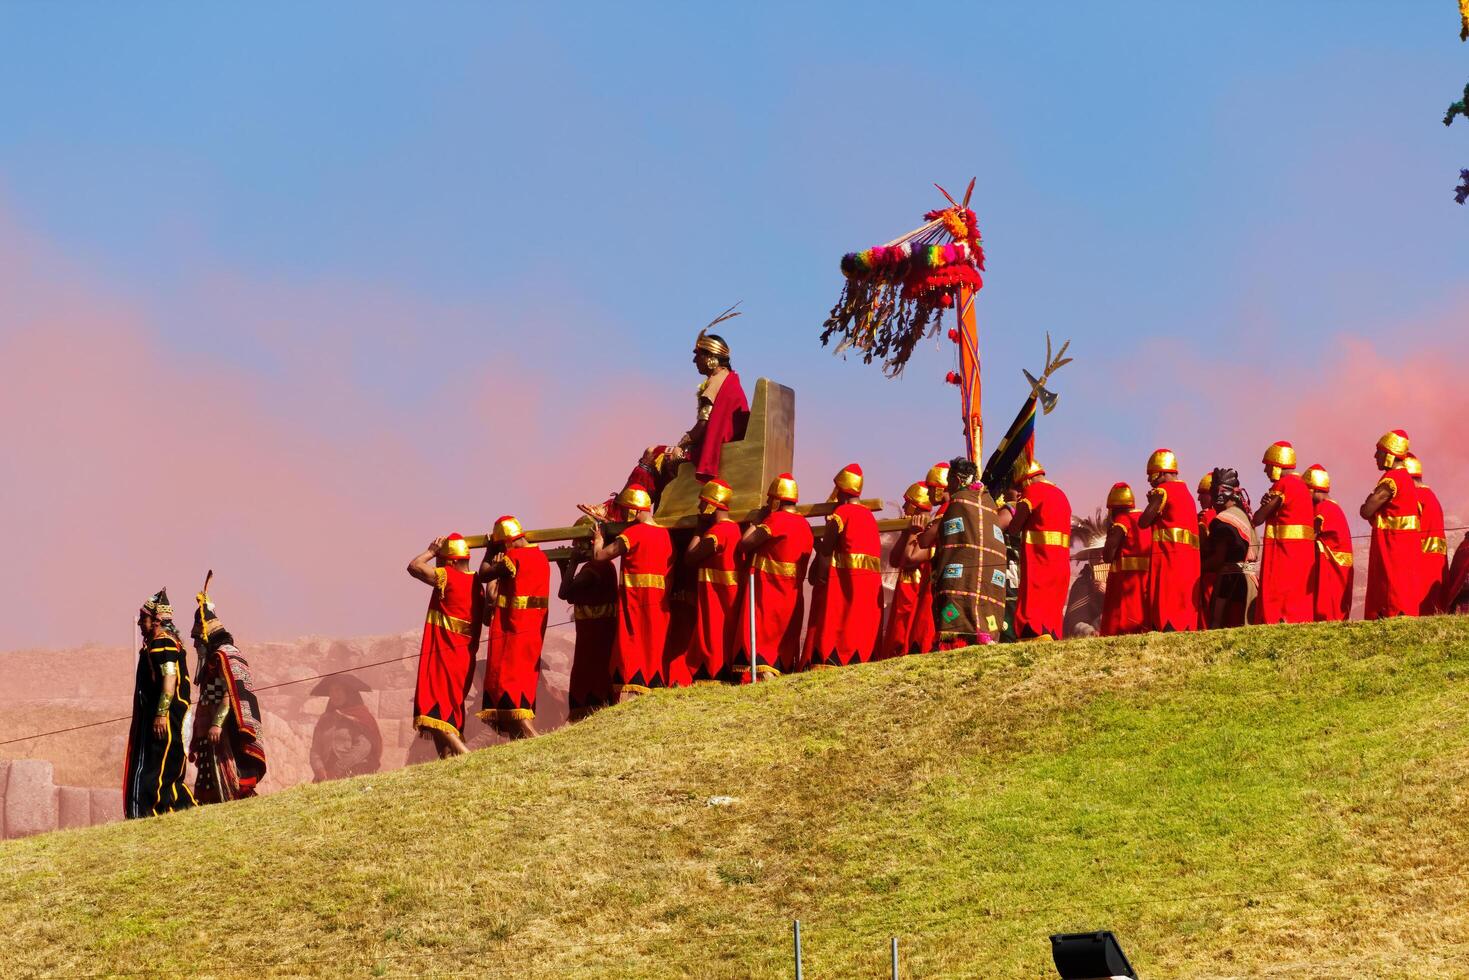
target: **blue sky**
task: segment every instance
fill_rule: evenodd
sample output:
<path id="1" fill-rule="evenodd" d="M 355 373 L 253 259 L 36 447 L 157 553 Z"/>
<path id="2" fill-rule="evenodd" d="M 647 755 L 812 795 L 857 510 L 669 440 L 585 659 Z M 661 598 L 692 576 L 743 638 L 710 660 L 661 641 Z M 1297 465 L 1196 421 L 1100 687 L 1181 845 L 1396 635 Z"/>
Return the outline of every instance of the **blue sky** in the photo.
<path id="1" fill-rule="evenodd" d="M 1469 136 L 1438 121 L 1469 75 L 1451 1 L 1230 4 L 280 4 L 7 4 L 0 13 L 0 215 L 140 314 L 159 346 L 177 357 L 213 359 L 279 387 L 328 369 L 413 425 L 438 409 L 432 378 L 458 368 L 468 383 L 502 369 L 573 390 L 645 388 L 675 416 L 660 432 L 628 433 L 629 447 L 681 432 L 690 396 L 689 343 L 700 324 L 737 299 L 747 313 L 728 330 L 742 374 L 775 376 L 799 391 L 798 471 L 861 459 L 889 497 L 960 445 L 948 344 L 926 346 L 899 383 L 822 351 L 819 326 L 840 291 L 839 256 L 909 230 L 939 200 L 933 180 L 957 190 L 977 175 L 976 205 L 990 263 L 979 306 L 988 430 L 997 437 L 1023 396 L 1020 368 L 1039 365 L 1046 331 L 1072 339 L 1077 362 L 1056 378 L 1062 408 L 1041 423 L 1040 455 L 1094 497 L 1112 478 L 1136 478 L 1155 444 L 1196 445 L 1217 426 L 1221 395 L 1256 405 L 1241 447 L 1293 436 L 1268 426 L 1274 385 L 1321 380 L 1322 363 L 1354 337 L 1391 359 L 1394 341 L 1434 343 L 1469 310 L 1464 271 L 1469 213 L 1450 198 L 1458 167 L 1469 166 Z M 1391 404 L 1366 430 L 1404 424 Z M 300 307 L 297 297 L 357 297 Z M 363 307 L 383 312 L 366 323 L 346 314 Z"/>

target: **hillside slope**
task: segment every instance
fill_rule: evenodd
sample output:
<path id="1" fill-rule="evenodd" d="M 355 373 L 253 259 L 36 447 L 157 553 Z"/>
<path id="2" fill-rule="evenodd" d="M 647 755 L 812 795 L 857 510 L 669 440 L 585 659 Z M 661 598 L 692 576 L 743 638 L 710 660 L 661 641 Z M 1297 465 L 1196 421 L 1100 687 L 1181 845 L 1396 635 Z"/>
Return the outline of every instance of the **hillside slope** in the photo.
<path id="1" fill-rule="evenodd" d="M 1048 932 L 1111 927 L 1145 977 L 1469 975 L 1469 620 L 1441 619 L 1373 625 L 1260 628 L 1208 634 L 988 648 L 796 677 L 744 689 L 708 688 L 656 694 L 545 738 L 368 778 L 303 787 L 241 804 L 0 844 L 0 947 L 6 971 L 93 974 L 103 968 L 247 975 L 308 972 L 664 976 L 790 976 L 789 920 L 803 920 L 808 977 L 885 976 L 888 936 L 901 936 L 905 976 L 1050 976 Z"/>

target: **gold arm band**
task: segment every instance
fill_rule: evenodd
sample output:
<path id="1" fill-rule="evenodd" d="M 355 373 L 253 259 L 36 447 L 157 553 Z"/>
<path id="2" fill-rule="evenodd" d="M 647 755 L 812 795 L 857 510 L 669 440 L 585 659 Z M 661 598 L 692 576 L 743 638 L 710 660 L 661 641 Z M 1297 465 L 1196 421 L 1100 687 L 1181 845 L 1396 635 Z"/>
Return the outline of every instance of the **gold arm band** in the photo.
<path id="1" fill-rule="evenodd" d="M 1186 529 L 1174 527 L 1175 528 L 1156 528 L 1153 533 L 1153 541 L 1161 540 L 1194 548 L 1199 548 L 1199 539 L 1197 534 Z"/>
<path id="2" fill-rule="evenodd" d="M 1388 531 L 1417 531 L 1421 528 L 1419 516 L 1409 515 L 1395 517 L 1376 515 L 1374 519 L 1374 526 L 1378 529 Z"/>
<path id="3" fill-rule="evenodd" d="M 498 595 L 496 601 L 497 606 L 501 608 L 526 609 L 546 609 L 549 605 L 548 597 L 539 596 L 512 596 Z"/>
<path id="4" fill-rule="evenodd" d="M 1423 550 L 1425 554 L 1448 555 L 1448 546 L 1445 538 L 1435 537 L 1425 537 L 1424 542 Z"/>
<path id="5" fill-rule="evenodd" d="M 624 573 L 622 578 L 623 587 L 640 588 L 649 588 L 664 589 L 666 585 L 666 577 L 658 574 L 634 574 Z"/>
<path id="6" fill-rule="evenodd" d="M 738 571 L 729 569 L 699 568 L 697 581 L 713 584 L 732 586 L 737 586 L 739 582 Z"/>
<path id="7" fill-rule="evenodd" d="M 1033 530 L 1026 530 L 1023 535 L 1024 542 L 1028 544 L 1057 547 L 1064 547 L 1069 548 L 1071 541 L 1069 533 L 1064 532 Z"/>
<path id="8" fill-rule="evenodd" d="M 756 557 L 753 563 L 753 569 L 778 577 L 794 578 L 798 570 L 797 564 L 790 562 L 780 562 L 763 555 Z"/>
<path id="9" fill-rule="evenodd" d="M 466 637 L 471 636 L 471 622 L 450 616 L 437 610 L 430 610 L 426 617 L 426 624 L 436 626 Z"/>
<path id="10" fill-rule="evenodd" d="M 838 554 L 833 557 L 834 567 L 852 570 L 860 570 L 878 572 L 882 571 L 879 556 L 862 554 Z"/>
<path id="11" fill-rule="evenodd" d="M 1315 540 L 1315 528 L 1310 525 L 1266 525 L 1265 534 L 1266 539 L 1287 540 Z"/>

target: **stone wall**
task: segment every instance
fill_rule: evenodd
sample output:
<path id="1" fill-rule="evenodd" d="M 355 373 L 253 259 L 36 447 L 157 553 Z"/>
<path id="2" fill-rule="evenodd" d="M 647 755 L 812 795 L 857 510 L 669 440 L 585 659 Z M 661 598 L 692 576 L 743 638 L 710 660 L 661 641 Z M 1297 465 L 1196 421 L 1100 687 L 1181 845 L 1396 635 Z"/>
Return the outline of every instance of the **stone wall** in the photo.
<path id="1" fill-rule="evenodd" d="M 0 838 L 24 837 L 60 829 L 70 829 L 115 821 L 122 818 L 122 789 L 58 786 L 54 783 L 52 763 L 37 759 L 14 760 L 0 760 Z"/>

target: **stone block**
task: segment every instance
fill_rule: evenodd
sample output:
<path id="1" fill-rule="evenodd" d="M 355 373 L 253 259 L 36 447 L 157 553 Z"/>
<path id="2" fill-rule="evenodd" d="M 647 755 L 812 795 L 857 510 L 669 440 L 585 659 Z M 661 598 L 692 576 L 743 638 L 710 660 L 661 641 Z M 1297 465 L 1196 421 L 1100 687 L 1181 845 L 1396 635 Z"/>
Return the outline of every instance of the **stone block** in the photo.
<path id="1" fill-rule="evenodd" d="M 8 838 L 23 837 L 55 830 L 58 822 L 58 802 L 52 763 L 46 760 L 20 759 L 10 761 L 5 796 L 5 827 Z"/>
<path id="2" fill-rule="evenodd" d="M 58 826 L 63 829 L 77 828 L 90 826 L 92 822 L 90 812 L 91 789 L 81 787 L 63 787 L 58 788 Z"/>
<path id="3" fill-rule="evenodd" d="M 123 819 L 123 793 L 121 789 L 91 788 L 89 792 L 90 796 L 90 818 L 93 825 L 117 821 Z"/>

